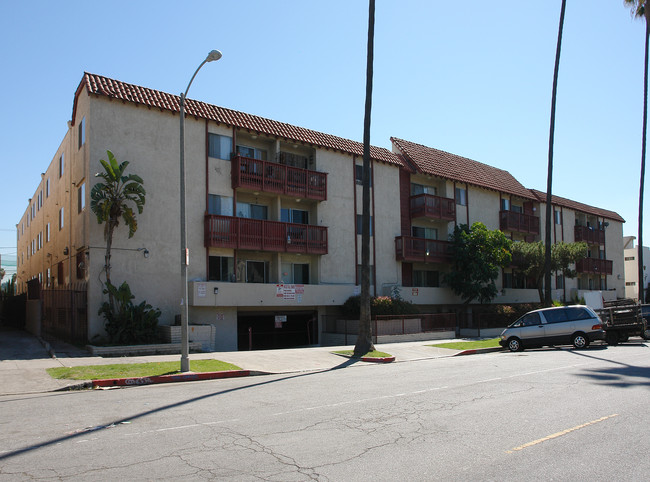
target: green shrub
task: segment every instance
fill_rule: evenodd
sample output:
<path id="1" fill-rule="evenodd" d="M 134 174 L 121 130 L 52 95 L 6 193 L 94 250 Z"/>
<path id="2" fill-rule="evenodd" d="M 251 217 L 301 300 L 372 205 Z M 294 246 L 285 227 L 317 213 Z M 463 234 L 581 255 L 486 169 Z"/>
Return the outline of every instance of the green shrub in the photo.
<path id="1" fill-rule="evenodd" d="M 115 304 L 112 308 L 109 302 L 103 302 L 98 312 L 106 319 L 105 326 L 110 344 L 136 344 L 149 343 L 157 340 L 157 331 L 158 319 L 162 312 L 143 301 L 135 306 L 132 301 L 135 297 L 131 292 L 129 285 L 125 281 L 118 288 L 107 281 L 103 294 L 112 294 Z"/>
<path id="2" fill-rule="evenodd" d="M 410 302 L 385 296 L 371 298 L 371 315 L 399 315 L 420 313 L 416 306 Z M 342 306 L 342 310 L 345 316 L 351 319 L 358 319 L 360 315 L 360 295 L 349 297 Z"/>

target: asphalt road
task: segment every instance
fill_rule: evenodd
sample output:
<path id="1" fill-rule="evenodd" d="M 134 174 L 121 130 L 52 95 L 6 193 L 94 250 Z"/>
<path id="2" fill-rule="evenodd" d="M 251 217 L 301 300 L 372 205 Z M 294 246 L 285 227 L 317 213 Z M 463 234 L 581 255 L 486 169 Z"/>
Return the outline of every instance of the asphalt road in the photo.
<path id="1" fill-rule="evenodd" d="M 383 365 L 356 364 L 338 370 L 107 390 L 8 397 L 0 399 L 0 480 L 186 480 L 289 481 L 310 480 L 363 481 L 372 480 L 647 480 L 650 473 L 649 399 L 650 379 L 650 346 L 639 342 L 584 350 L 560 349 L 528 350 L 519 354 L 505 352 Z"/>

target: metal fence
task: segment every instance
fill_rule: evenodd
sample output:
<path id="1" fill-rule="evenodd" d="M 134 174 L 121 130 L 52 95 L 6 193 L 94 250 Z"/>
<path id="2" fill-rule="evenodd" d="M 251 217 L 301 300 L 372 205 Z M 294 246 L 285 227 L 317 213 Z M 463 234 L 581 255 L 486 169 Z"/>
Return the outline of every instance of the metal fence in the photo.
<path id="1" fill-rule="evenodd" d="M 88 337 L 87 294 L 87 282 L 81 282 L 70 285 L 41 290 L 42 310 L 42 333 L 72 343 L 78 342 L 85 343 Z"/>

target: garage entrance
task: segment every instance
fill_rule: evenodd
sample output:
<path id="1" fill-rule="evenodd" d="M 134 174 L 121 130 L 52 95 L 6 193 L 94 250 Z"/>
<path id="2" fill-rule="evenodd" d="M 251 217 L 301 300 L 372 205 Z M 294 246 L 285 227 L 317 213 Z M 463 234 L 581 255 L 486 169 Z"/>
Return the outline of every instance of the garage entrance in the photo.
<path id="1" fill-rule="evenodd" d="M 313 345 L 318 343 L 317 311 L 302 311 L 304 312 L 262 313 L 245 313 L 238 315 L 238 350 L 257 350 L 290 348 Z M 286 317 L 286 321 L 276 321 L 276 317 Z"/>

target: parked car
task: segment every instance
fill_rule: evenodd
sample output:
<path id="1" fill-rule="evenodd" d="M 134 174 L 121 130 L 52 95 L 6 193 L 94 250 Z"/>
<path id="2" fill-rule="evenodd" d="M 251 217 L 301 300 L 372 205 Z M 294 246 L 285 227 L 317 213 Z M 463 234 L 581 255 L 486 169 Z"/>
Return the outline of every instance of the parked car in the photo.
<path id="1" fill-rule="evenodd" d="M 586 348 L 593 340 L 601 340 L 605 338 L 605 333 L 600 318 L 590 307 L 579 305 L 572 306 L 545 308 L 528 312 L 506 328 L 501 334 L 499 344 L 513 352 L 521 351 L 525 348 L 558 345 L 571 344 L 576 348 Z"/>

